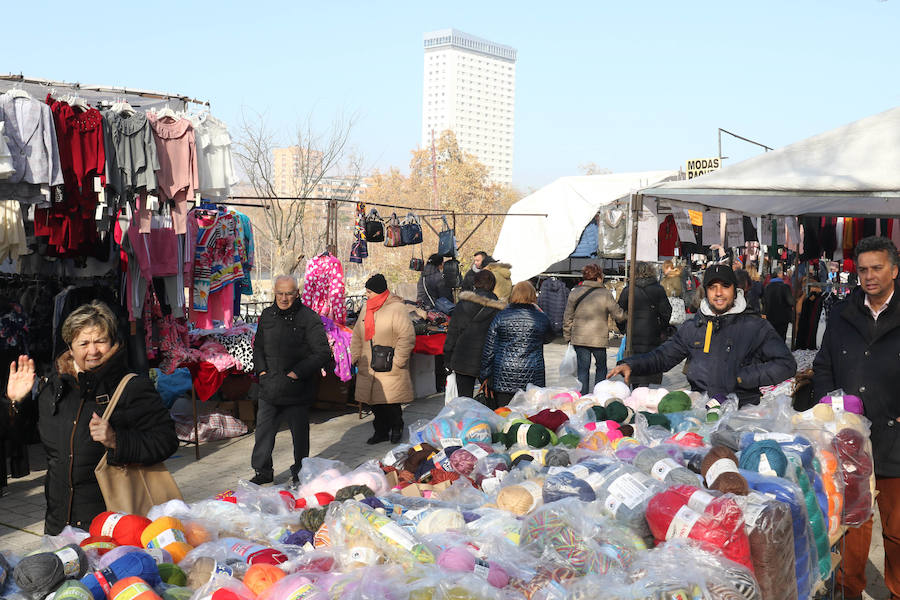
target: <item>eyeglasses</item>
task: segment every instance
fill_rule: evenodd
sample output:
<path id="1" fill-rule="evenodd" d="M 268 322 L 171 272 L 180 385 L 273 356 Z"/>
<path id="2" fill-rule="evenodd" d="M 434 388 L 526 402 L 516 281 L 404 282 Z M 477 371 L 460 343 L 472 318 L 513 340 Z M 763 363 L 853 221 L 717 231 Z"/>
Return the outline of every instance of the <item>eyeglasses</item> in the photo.
<path id="1" fill-rule="evenodd" d="M 293 297 L 298 295 L 298 291 L 294 291 L 290 292 L 276 292 L 274 293 L 275 297 L 288 298 Z"/>

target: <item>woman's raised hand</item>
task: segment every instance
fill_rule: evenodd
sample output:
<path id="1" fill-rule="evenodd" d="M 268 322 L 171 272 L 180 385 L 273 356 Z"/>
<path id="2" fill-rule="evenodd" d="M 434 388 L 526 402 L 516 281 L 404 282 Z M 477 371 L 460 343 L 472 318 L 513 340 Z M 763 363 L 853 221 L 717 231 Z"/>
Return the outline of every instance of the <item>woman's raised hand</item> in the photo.
<path id="1" fill-rule="evenodd" d="M 27 398 L 30 394 L 34 384 L 35 376 L 35 366 L 34 361 L 25 355 L 18 356 L 18 362 L 14 361 L 10 364 L 9 378 L 6 393 L 8 399 L 14 402 L 19 402 Z"/>

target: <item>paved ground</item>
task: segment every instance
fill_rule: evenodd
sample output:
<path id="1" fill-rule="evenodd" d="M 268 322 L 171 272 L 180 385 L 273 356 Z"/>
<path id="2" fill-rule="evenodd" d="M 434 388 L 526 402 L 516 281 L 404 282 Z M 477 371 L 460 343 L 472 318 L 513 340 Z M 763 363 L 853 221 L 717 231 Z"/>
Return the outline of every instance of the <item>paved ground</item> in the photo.
<path id="1" fill-rule="evenodd" d="M 195 460 L 194 446 L 183 446 L 167 463 L 188 502 L 201 500 L 234 486 L 239 478 L 248 479 L 253 475 L 249 462 L 253 444 L 253 435 L 201 445 L 201 460 Z M 43 494 L 44 457 L 40 445 L 30 447 L 33 471 L 28 477 L 11 480 L 8 494 L 0 499 L 0 550 L 24 554 L 37 548 L 43 528 L 45 505 Z M 387 443 L 369 447 L 364 441 L 372 434 L 371 414 L 360 421 L 357 412 L 342 413 L 314 412 L 311 418 L 311 455 L 341 461 L 351 466 L 355 466 L 369 459 L 382 457 L 390 447 Z M 872 554 L 868 567 L 869 597 L 878 600 L 890 598 L 883 581 L 883 552 L 880 523 L 876 518 Z M 285 430 L 278 435 L 273 456 L 277 483 L 287 482 L 290 476 L 288 470 L 292 460 L 290 434 Z M 408 425 L 419 419 L 431 419 L 443 407 L 443 395 L 434 395 L 409 404 L 404 411 L 404 420 Z M 558 367 L 566 348 L 561 342 L 547 345 L 545 352 L 548 384 L 553 385 L 558 379 Z M 671 388 L 687 387 L 680 365 L 664 375 L 663 386 Z M 608 351 L 608 365 L 613 367 L 615 350 Z"/>

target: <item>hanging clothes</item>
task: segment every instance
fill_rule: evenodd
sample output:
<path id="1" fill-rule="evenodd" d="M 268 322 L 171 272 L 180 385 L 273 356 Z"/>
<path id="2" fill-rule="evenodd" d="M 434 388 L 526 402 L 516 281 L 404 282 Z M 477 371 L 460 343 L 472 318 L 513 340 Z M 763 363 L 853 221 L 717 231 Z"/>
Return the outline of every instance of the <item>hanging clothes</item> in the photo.
<path id="1" fill-rule="evenodd" d="M 125 196 L 127 200 L 137 192 L 154 193 L 157 189 L 156 173 L 160 168 L 156 146 L 148 119 L 144 113 L 136 112 L 132 114 L 118 113 L 109 110 L 102 113 L 108 124 L 108 137 L 112 145 L 107 144 L 108 152 L 114 152 L 115 164 L 110 164 L 111 171 L 107 172 L 108 187 L 112 189 L 112 197 Z"/>
<path id="2" fill-rule="evenodd" d="M 29 253 L 23 219 L 22 208 L 18 200 L 0 200 L 0 263 L 9 259 L 15 261 L 20 257 Z"/>
<path id="3" fill-rule="evenodd" d="M 340 324 L 346 324 L 346 294 L 343 268 L 340 260 L 328 253 L 324 253 L 309 260 L 306 267 L 302 298 L 302 303 L 322 316 L 325 316 Z"/>
<path id="4" fill-rule="evenodd" d="M 802 302 L 800 314 L 798 320 L 798 329 L 796 339 L 796 349 L 814 350 L 817 349 L 817 331 L 823 304 L 823 294 L 819 289 L 812 288 Z"/>
<path id="5" fill-rule="evenodd" d="M 7 179 L 15 173 L 15 169 L 12 156 L 4 134 L 5 122 L 0 121 L 0 180 L 4 180 Z"/>
<path id="6" fill-rule="evenodd" d="M 159 164 L 159 168 L 157 172 L 158 188 L 161 197 L 170 203 L 173 222 L 176 234 L 184 234 L 186 230 L 187 200 L 193 198 L 199 186 L 197 158 L 194 131 L 190 121 L 186 119 L 176 119 L 167 116 L 160 119 L 153 113 L 147 113 L 154 136 Z M 147 232 L 150 228 L 144 221 L 150 211 L 142 212 L 142 232 Z"/>
<path id="7" fill-rule="evenodd" d="M 208 113 L 201 115 L 190 118 L 193 127 L 197 151 L 198 189 L 204 198 L 217 199 L 225 198 L 230 195 L 232 186 L 236 185 L 238 181 L 233 165 L 232 148 L 232 139 L 225 124 Z"/>
<path id="8" fill-rule="evenodd" d="M 543 282 L 540 286 L 540 291 L 537 298 L 537 304 L 544 312 L 550 320 L 553 331 L 558 334 L 562 334 L 563 324 L 563 317 L 567 303 L 570 290 L 566 286 L 562 281 L 555 277 L 553 277 Z"/>
<path id="9" fill-rule="evenodd" d="M 610 258 L 617 257 L 624 257 L 625 253 L 625 243 L 627 232 L 627 216 L 626 211 L 615 208 L 608 208 L 600 211 L 598 243 L 598 256 Z"/>
<path id="10" fill-rule="evenodd" d="M 195 241 L 193 252 L 193 260 L 186 273 L 186 282 L 191 290 L 191 307 L 192 311 L 207 312 L 209 295 L 244 277 L 240 257 L 236 251 L 236 219 L 233 214 L 194 209 L 189 213 L 187 238 Z M 228 304 L 233 307 L 233 292 Z"/>
<path id="11" fill-rule="evenodd" d="M 63 185 L 63 179 L 56 132 L 50 107 L 44 103 L 30 97 L 14 97 L 8 94 L 0 95 L 0 121 L 6 123 L 4 130 L 15 172 L 4 181 L 0 181 L 0 199 L 16 199 L 26 203 L 47 204 L 50 200 L 49 186 Z"/>
<path id="12" fill-rule="evenodd" d="M 679 241 L 679 237 L 675 221 L 673 215 L 667 215 L 659 227 L 658 232 L 658 242 L 659 240 L 658 253 L 659 256 L 668 257 L 675 256 L 675 249 L 680 247 Z"/>

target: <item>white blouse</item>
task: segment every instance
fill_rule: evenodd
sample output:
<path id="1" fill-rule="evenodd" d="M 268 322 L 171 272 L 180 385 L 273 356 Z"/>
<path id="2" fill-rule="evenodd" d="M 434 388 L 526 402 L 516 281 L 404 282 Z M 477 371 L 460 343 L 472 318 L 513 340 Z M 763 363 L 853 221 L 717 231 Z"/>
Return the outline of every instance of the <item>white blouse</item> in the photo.
<path id="1" fill-rule="evenodd" d="M 204 198 L 224 198 L 230 194 L 230 188 L 238 183 L 238 179 L 235 173 L 231 148 L 232 140 L 226 125 L 208 113 L 203 115 L 191 118 L 195 133 L 196 142 L 199 184 L 199 190 Z"/>

